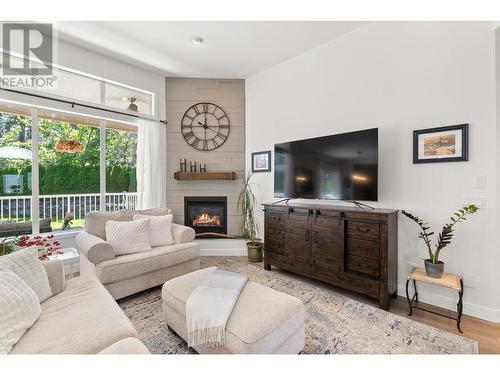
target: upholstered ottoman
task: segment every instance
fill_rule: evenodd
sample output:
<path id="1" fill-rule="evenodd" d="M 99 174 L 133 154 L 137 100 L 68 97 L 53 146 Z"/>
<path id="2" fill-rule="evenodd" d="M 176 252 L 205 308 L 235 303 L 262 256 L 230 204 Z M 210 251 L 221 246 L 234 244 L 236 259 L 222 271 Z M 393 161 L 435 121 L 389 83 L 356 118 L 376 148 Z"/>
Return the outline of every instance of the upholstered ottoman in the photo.
<path id="1" fill-rule="evenodd" d="M 287 354 L 295 354 L 301 352 L 304 347 L 304 325 L 305 309 L 303 304 L 299 299 L 254 282 L 248 281 L 242 291 L 226 325 L 226 342 L 224 346 L 211 348 L 204 346 L 194 347 L 196 351 L 200 353 L 268 354 L 272 353 Z M 215 267 L 211 267 L 189 273 L 168 281 L 163 285 L 162 294 L 164 319 L 170 329 L 187 341 L 186 310 L 186 303 L 191 293 L 197 286 Z"/>

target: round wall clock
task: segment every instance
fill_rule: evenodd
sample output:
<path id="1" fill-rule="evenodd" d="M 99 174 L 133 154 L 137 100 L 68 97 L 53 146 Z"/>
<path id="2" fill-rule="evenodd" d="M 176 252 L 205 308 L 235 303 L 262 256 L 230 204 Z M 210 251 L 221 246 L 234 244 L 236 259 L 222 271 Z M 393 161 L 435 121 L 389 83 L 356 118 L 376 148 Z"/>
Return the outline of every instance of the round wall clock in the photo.
<path id="1" fill-rule="evenodd" d="M 190 107 L 185 113 L 181 122 L 181 132 L 186 142 L 193 148 L 203 151 L 210 151 L 219 148 L 228 138 L 230 130 L 230 122 L 228 117 L 224 110 L 218 106 L 212 103 L 205 103 L 198 103 Z"/>

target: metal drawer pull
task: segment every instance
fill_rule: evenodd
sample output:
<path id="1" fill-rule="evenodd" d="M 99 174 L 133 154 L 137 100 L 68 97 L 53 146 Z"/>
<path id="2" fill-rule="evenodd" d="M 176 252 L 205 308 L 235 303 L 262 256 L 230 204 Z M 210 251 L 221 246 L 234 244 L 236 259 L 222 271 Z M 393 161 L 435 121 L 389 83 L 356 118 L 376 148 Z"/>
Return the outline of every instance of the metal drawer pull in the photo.
<path id="1" fill-rule="evenodd" d="M 361 227 L 358 226 L 356 227 L 359 232 L 367 233 L 370 232 L 370 229 L 368 228 L 365 229 Z"/>

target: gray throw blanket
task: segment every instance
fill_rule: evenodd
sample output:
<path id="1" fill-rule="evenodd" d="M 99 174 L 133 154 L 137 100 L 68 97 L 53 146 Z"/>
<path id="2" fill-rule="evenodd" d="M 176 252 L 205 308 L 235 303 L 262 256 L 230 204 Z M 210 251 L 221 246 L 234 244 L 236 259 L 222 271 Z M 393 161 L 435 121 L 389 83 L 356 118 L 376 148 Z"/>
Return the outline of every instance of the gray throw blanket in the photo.
<path id="1" fill-rule="evenodd" d="M 188 347 L 204 345 L 211 347 L 217 346 L 221 346 L 225 344 L 225 330 L 227 322 L 237 301 L 241 291 L 249 278 L 238 273 L 217 268 L 206 277 L 193 291 L 189 297 L 186 304 L 186 319 L 188 335 Z"/>

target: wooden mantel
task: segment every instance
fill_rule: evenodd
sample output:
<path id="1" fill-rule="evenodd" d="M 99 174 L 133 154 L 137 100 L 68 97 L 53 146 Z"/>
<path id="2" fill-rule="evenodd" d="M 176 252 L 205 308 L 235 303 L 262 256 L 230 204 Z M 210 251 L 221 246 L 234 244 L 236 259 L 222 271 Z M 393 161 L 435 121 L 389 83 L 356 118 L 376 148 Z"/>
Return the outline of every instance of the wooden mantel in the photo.
<path id="1" fill-rule="evenodd" d="M 231 171 L 224 171 L 202 172 L 182 172 L 178 171 L 174 173 L 174 179 L 177 180 L 236 180 L 236 173 Z"/>

